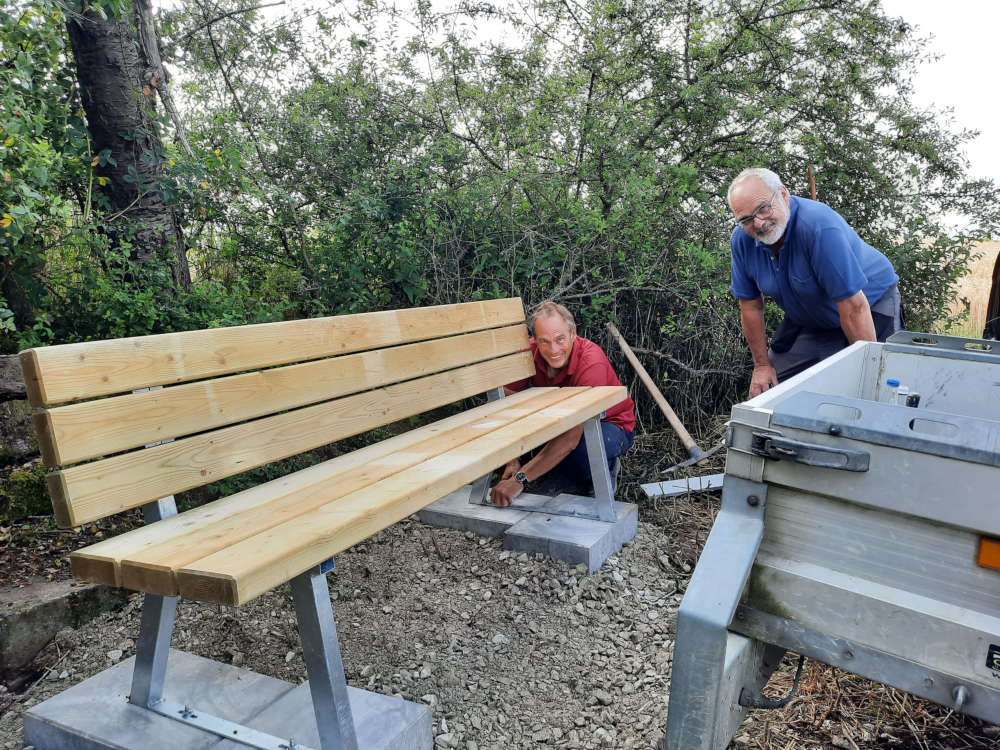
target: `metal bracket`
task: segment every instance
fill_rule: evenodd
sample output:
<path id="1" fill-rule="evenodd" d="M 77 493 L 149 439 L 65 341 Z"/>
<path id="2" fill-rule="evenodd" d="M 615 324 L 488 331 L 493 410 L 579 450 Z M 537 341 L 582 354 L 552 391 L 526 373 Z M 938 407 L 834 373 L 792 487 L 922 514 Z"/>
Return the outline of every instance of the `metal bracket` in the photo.
<path id="1" fill-rule="evenodd" d="M 775 460 L 788 460 L 812 466 L 858 472 L 868 472 L 870 464 L 870 454 L 864 451 L 836 448 L 808 443 L 759 432 L 754 432 L 751 441 L 751 452 L 755 455 Z"/>
<path id="2" fill-rule="evenodd" d="M 297 743 L 291 738 L 280 738 L 204 712 L 176 702 L 161 700 L 147 708 L 158 714 L 232 741 L 261 750 L 287 750 L 291 748 L 298 750 L 314 750 L 311 748 Z"/>
<path id="3" fill-rule="evenodd" d="M 488 494 L 490 486 L 491 471 L 472 482 L 469 500 L 469 504 L 486 505 L 490 505 L 488 498 Z M 487 401 L 492 402 L 500 399 L 505 398 L 505 392 L 502 386 L 487 391 Z"/>

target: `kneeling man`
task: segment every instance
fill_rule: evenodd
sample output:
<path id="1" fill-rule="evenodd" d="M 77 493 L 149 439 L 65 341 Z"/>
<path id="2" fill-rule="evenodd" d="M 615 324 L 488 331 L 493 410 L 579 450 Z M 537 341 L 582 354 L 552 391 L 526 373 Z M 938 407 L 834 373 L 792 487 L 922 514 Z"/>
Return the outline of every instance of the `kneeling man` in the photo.
<path id="1" fill-rule="evenodd" d="M 606 355 L 598 344 L 576 335 L 576 326 L 572 314 L 562 305 L 549 301 L 539 305 L 530 316 L 528 324 L 533 336 L 531 348 L 536 370 L 534 377 L 505 386 L 507 394 L 522 390 L 529 385 L 544 387 L 621 385 Z M 570 488 L 591 478 L 582 424 L 551 440 L 522 465 L 517 458 L 504 467 L 501 479 L 491 490 L 490 501 L 499 506 L 506 506 L 531 483 L 546 475 L 560 482 L 561 486 Z M 633 442 L 635 422 L 633 400 L 627 398 L 606 411 L 601 426 L 609 468 L 614 467 L 617 458 L 626 452 Z"/>

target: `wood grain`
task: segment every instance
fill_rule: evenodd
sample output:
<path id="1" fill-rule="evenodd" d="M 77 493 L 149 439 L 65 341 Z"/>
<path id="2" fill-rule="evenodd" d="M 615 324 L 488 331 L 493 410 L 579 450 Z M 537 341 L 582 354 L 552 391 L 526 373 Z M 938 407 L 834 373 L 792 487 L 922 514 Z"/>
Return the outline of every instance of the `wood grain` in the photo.
<path id="1" fill-rule="evenodd" d="M 20 354 L 30 402 L 35 407 L 130 391 L 140 388 L 182 382 L 407 343 L 523 322 L 525 318 L 520 298 L 507 299 L 204 330 L 52 346 L 26 350 Z"/>
<path id="2" fill-rule="evenodd" d="M 235 605 L 242 604 L 409 515 L 529 449 L 541 445 L 589 417 L 597 415 L 627 397 L 622 386 L 587 388 L 569 398 L 525 417 L 389 477 L 205 557 L 177 571 L 178 589 L 184 598 Z"/>
<path id="3" fill-rule="evenodd" d="M 504 357 L 291 411 L 52 473 L 49 485 L 60 490 L 52 498 L 59 522 L 66 527 L 78 525 L 179 492 L 196 487 L 465 398 L 530 375 L 534 369 L 530 352 L 521 352 Z"/>
<path id="4" fill-rule="evenodd" d="M 213 503 L 181 515 L 83 550 L 79 564 L 73 556 L 74 571 L 88 569 L 84 559 L 94 560 L 101 565 L 109 561 L 122 570 L 111 577 L 114 583 L 131 589 L 166 595 L 177 594 L 173 570 L 287 520 L 312 511 L 319 506 L 407 469 L 573 395 L 565 389 L 529 389 L 522 398 L 504 399 L 466 412 L 439 423 L 415 430 Z M 108 571 L 102 570 L 100 581 L 109 582 Z M 87 577 L 98 580 L 92 572 Z"/>
<path id="5" fill-rule="evenodd" d="M 98 456 L 109 455 L 148 444 L 197 433 L 270 414 L 528 349 L 527 327 L 521 324 L 502 328 L 235 375 L 53 408 L 34 416 L 45 465 L 62 466 Z"/>

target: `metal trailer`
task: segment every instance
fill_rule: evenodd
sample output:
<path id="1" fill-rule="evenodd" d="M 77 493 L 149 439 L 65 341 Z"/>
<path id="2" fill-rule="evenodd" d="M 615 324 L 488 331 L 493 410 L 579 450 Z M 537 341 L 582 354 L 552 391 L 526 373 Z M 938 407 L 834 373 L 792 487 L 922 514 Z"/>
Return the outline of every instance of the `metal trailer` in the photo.
<path id="1" fill-rule="evenodd" d="M 722 506 L 679 609 L 665 750 L 721 749 L 727 746 L 750 707 L 776 707 L 760 691 L 786 649 L 1000 724 L 1000 343 L 903 331 L 883 343 L 858 342 L 803 373 L 732 409 Z M 896 405 L 887 379 L 896 379 L 922 396 L 917 408 Z"/>

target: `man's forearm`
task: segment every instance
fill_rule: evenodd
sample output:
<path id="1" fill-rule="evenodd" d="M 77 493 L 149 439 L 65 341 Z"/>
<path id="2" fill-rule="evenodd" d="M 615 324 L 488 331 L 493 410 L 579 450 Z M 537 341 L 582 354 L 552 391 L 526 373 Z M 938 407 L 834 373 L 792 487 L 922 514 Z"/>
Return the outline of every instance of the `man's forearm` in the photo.
<path id="1" fill-rule="evenodd" d="M 864 294 L 860 291 L 848 299 L 837 303 L 842 329 L 850 344 L 858 341 L 876 341 L 876 333 L 870 307 Z"/>
<path id="2" fill-rule="evenodd" d="M 579 425 L 558 436 L 550 441 L 530 460 L 521 467 L 530 480 L 535 480 L 542 476 L 557 465 L 578 445 L 583 433 L 583 425 Z"/>
<path id="3" fill-rule="evenodd" d="M 768 355 L 767 341 L 764 321 L 763 300 L 759 298 L 755 300 L 740 300 L 741 322 L 745 337 L 751 352 L 755 367 L 770 366 L 770 361 Z"/>

